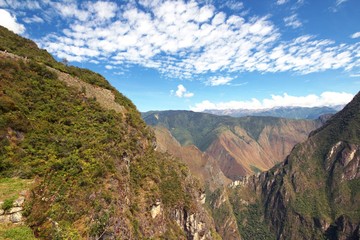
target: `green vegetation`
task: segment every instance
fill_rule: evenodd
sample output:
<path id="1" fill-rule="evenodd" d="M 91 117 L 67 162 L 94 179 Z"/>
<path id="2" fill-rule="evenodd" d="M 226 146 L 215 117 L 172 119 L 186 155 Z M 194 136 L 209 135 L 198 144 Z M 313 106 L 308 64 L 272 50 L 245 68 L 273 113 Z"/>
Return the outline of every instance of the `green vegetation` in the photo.
<path id="1" fill-rule="evenodd" d="M 15 198 L 13 197 L 11 198 L 9 198 L 5 199 L 1 206 L 2 209 L 5 210 L 5 211 L 10 209 L 13 205 Z"/>
<path id="2" fill-rule="evenodd" d="M 261 205 L 262 204 L 258 200 L 254 201 L 246 201 L 242 202 L 241 200 L 244 193 L 240 194 L 237 190 L 233 190 L 230 196 L 230 201 L 232 205 L 235 217 L 236 217 L 238 227 L 240 234 L 243 239 L 276 239 L 275 235 L 270 231 L 268 226 L 264 219 L 264 210 Z"/>
<path id="3" fill-rule="evenodd" d="M 252 171 L 255 173 L 261 173 L 262 171 L 258 168 L 255 166 L 252 165 L 250 166 Z"/>
<path id="4" fill-rule="evenodd" d="M 183 232 L 170 218 L 170 208 L 175 207 L 195 211 L 195 194 L 199 189 L 197 182 L 189 176 L 188 169 L 172 157 L 153 151 L 154 134 L 149 130 L 131 101 L 118 92 L 100 75 L 87 70 L 58 63 L 45 51 L 39 50 L 33 42 L 18 36 L 0 26 L 0 49 L 26 58 L 18 57 L 1 52 L 0 74 L 0 188 L 6 187 L 0 196 L 6 200 L 5 208 L 17 197 L 13 192 L 25 188 L 31 190 L 24 209 L 27 223 L 41 239 L 70 239 L 99 238 L 104 235 L 122 237 L 121 233 L 145 239 L 149 232 L 149 207 L 159 199 L 163 205 L 163 224 L 166 228 L 166 234 L 182 236 Z M 81 90 L 66 86 L 51 68 L 54 68 L 89 83 L 111 90 L 115 96 L 115 101 L 125 107 L 126 111 L 122 114 L 102 108 L 95 99 L 85 97 Z M 19 231 L 19 236 L 27 236 L 28 227 L 17 229 L 7 229 L 9 233 Z M 33 185 L 27 185 L 36 179 Z M 157 230 L 158 225 L 151 228 Z"/>
<path id="5" fill-rule="evenodd" d="M 19 194 L 21 191 L 29 189 L 33 182 L 30 180 L 15 178 L 0 178 L 0 200 L 8 199 L 13 198 L 17 198 Z"/>
<path id="6" fill-rule="evenodd" d="M 278 237 L 286 239 L 322 239 L 326 238 L 335 239 L 346 238 L 350 236 L 355 236 L 360 218 L 359 199 L 359 181 L 356 177 L 356 171 L 353 166 L 357 166 L 359 160 L 349 153 L 354 154 L 360 143 L 360 94 L 357 94 L 354 99 L 340 112 L 333 117 L 321 128 L 313 132 L 307 141 L 295 147 L 283 165 L 276 166 L 260 178 L 255 180 L 253 187 L 247 186 L 242 189 L 241 194 L 235 191 L 230 199 L 237 219 L 240 232 L 245 239 L 250 239 L 258 234 L 264 234 L 268 227 L 276 232 Z M 245 204 L 238 199 L 253 196 L 253 199 Z M 345 225 L 354 227 L 342 228 L 336 228 L 331 226 Z M 255 238 L 266 239 L 266 235 L 259 235 Z M 350 154 L 353 158 L 349 159 Z M 331 224 L 330 228 L 326 229 Z"/>
<path id="7" fill-rule="evenodd" d="M 8 224 L 0 223 L 0 240 L 34 240 L 36 239 L 32 231 L 29 227 L 25 226 L 15 226 L 12 224 Z"/>

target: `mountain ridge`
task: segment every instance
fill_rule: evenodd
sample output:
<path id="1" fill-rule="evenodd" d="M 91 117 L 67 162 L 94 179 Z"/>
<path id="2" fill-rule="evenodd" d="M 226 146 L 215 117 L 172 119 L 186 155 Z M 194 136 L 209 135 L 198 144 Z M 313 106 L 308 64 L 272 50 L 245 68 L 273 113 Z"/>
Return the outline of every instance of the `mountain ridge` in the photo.
<path id="1" fill-rule="evenodd" d="M 284 118 L 297 119 L 318 119 L 321 115 L 330 114 L 334 114 L 340 110 L 345 106 L 343 105 L 339 105 L 337 106 L 310 107 L 277 107 L 266 109 L 259 109 L 255 110 L 249 109 L 236 109 L 214 110 L 205 110 L 202 112 L 218 115 L 223 115 L 235 117 L 254 116 L 268 116 Z"/>
<path id="2" fill-rule="evenodd" d="M 306 139 L 309 133 L 314 130 L 323 123 L 319 120 L 295 120 L 272 117 L 246 117 L 236 118 L 228 116 L 221 116 L 205 113 L 200 113 L 188 111 L 156 111 L 154 112 L 142 113 L 143 118 L 148 125 L 166 127 L 179 143 L 183 146 L 194 145 L 202 151 L 216 159 L 224 174 L 230 179 L 235 180 L 242 176 L 248 175 L 257 171 L 263 171 L 269 169 L 277 163 L 281 162 L 290 151 L 295 144 Z"/>
<path id="3" fill-rule="evenodd" d="M 324 125 L 310 134 L 308 140 L 295 146 L 286 161 L 266 172 L 243 179 L 235 189 L 233 193 L 232 203 L 239 206 L 236 211 L 238 215 L 249 216 L 244 218 L 238 218 L 239 229 L 244 229 L 247 225 L 243 223 L 250 216 L 257 218 L 257 221 L 269 226 L 271 232 L 279 239 L 359 239 L 360 209 L 359 179 L 360 147 L 360 93 L 358 93 L 350 103 L 341 111 L 334 116 Z M 257 207 L 258 215 L 246 215 L 250 210 L 249 206 Z M 245 198 L 244 191 L 253 198 Z M 250 230 L 247 234 L 254 234 L 256 230 Z M 247 203 L 239 201 L 241 199 Z"/>

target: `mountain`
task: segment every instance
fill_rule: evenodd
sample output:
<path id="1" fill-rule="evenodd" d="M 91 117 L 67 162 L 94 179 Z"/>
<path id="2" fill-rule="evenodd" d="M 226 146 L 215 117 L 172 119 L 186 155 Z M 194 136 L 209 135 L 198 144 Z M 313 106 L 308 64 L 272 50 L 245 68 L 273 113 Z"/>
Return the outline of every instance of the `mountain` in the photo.
<path id="1" fill-rule="evenodd" d="M 234 117 L 253 116 L 268 116 L 284 118 L 297 119 L 318 119 L 321 115 L 330 114 L 334 114 L 342 109 L 345 106 L 339 105 L 340 106 L 324 107 L 282 107 L 267 109 L 256 110 L 244 109 L 238 109 L 216 110 L 206 110 L 203 112 L 218 115 L 226 115 Z"/>
<path id="2" fill-rule="evenodd" d="M 249 117 L 235 118 L 227 116 L 218 116 L 211 114 L 186 111 L 163 111 L 159 112 L 153 112 L 143 113 L 143 118 L 148 125 L 155 126 L 160 126 L 168 129 L 173 137 L 183 146 L 188 146 L 195 145 L 199 150 L 215 159 L 220 168 L 225 176 L 233 180 L 261 171 L 267 170 L 283 160 L 289 153 L 295 144 L 305 140 L 310 132 L 321 126 L 321 121 L 317 120 L 300 120 L 284 119 L 272 117 Z"/>
<path id="3" fill-rule="evenodd" d="M 234 188 L 230 198 L 242 237 L 246 239 L 289 239 L 359 239 L 360 209 L 360 93 L 358 93 L 350 103 L 341 111 L 334 116 L 322 127 L 312 132 L 307 140 L 303 143 L 296 145 L 284 162 L 268 171 L 257 175 L 245 178 L 232 184 Z"/>
<path id="4" fill-rule="evenodd" d="M 227 185 L 231 183 L 231 182 L 222 172 L 216 160 L 207 154 L 202 152 L 195 145 L 182 146 L 171 134 L 165 127 L 155 126 L 154 129 L 157 145 L 156 150 L 162 152 L 171 154 L 176 157 L 188 166 L 192 174 L 199 179 L 201 184 L 205 187 L 205 191 L 202 196 L 202 200 L 211 212 L 214 220 L 217 231 L 223 239 L 232 240 L 236 240 L 241 239 L 239 231 L 237 226 L 236 219 L 233 213 L 232 207 L 229 201 L 227 190 Z"/>
<path id="5" fill-rule="evenodd" d="M 218 237 L 213 220 L 203 203 L 202 197 L 205 190 L 197 180 L 193 178 L 186 166 L 174 157 L 154 150 L 156 145 L 153 131 L 147 127 L 133 103 L 117 91 L 100 75 L 85 69 L 65 65 L 56 61 L 44 50 L 39 50 L 35 43 L 0 27 L 0 173 L 0 182 L 21 182 L 17 179 L 27 179 L 32 185 L 26 185 L 25 206 L 22 215 L 26 217 L 25 226 L 29 226 L 38 238 L 45 239 L 214 239 Z M 8 221 L 15 210 L 20 220 L 19 210 L 11 208 L 14 198 L 2 199 L 1 220 Z M 0 229 L 19 227 L 15 224 L 0 222 Z"/>

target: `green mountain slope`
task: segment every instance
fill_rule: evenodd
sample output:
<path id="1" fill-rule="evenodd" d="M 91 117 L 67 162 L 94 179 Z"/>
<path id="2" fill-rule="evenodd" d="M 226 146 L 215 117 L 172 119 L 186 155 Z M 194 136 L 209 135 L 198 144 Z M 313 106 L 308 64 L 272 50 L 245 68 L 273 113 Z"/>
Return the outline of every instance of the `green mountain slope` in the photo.
<path id="1" fill-rule="evenodd" d="M 186 166 L 167 154 L 162 154 L 154 151 L 154 139 L 152 131 L 148 129 L 131 101 L 118 92 L 101 76 L 88 70 L 64 65 L 55 61 L 46 51 L 38 49 L 34 43 L 0 27 L 0 127 L 0 178 L 18 177 L 28 179 L 35 179 L 34 187 L 30 189 L 26 202 L 26 222 L 34 231 L 37 237 L 44 239 L 144 239 L 149 238 L 162 239 L 188 239 L 204 237 L 211 240 L 216 235 L 213 222 L 201 204 L 200 195 L 204 191 L 190 174 Z"/>
<path id="2" fill-rule="evenodd" d="M 306 142 L 296 146 L 283 164 L 257 176 L 248 177 L 238 184 L 242 185 L 233 191 L 232 201 L 238 221 L 239 229 L 247 229 L 247 235 L 256 236 L 259 223 L 272 235 L 279 239 L 359 239 L 360 209 L 360 96 L 359 92 L 346 107 L 332 118 L 322 127 L 312 133 Z M 250 217 L 254 224 L 248 227 Z M 249 214 L 256 208 L 257 214 Z"/>

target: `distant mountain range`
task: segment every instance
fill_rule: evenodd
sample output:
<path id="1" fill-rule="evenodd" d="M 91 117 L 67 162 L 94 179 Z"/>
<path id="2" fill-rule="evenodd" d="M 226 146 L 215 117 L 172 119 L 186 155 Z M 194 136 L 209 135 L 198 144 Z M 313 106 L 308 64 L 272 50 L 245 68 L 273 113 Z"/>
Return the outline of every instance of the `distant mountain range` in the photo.
<path id="1" fill-rule="evenodd" d="M 258 116 L 236 118 L 228 116 L 219 116 L 207 113 L 203 113 L 187 111 L 156 111 L 142 114 L 143 118 L 148 125 L 166 128 L 175 139 L 183 146 L 189 146 L 193 145 L 201 151 L 215 159 L 223 173 L 226 177 L 235 180 L 241 177 L 261 171 L 268 170 L 276 164 L 282 161 L 296 144 L 305 140 L 310 132 L 321 126 L 323 122 L 322 120 L 302 120 L 268 117 L 256 117 Z M 171 141 L 165 141 L 165 148 L 170 148 L 166 145 Z"/>
<path id="2" fill-rule="evenodd" d="M 344 105 L 337 105 L 339 106 L 323 107 L 283 107 L 267 109 L 256 110 L 246 109 L 237 109 L 215 110 L 205 110 L 204 113 L 209 113 L 217 115 L 225 115 L 234 117 L 253 116 L 268 116 L 285 118 L 296 119 L 316 119 L 325 114 L 334 114 L 342 109 L 343 109 Z"/>

